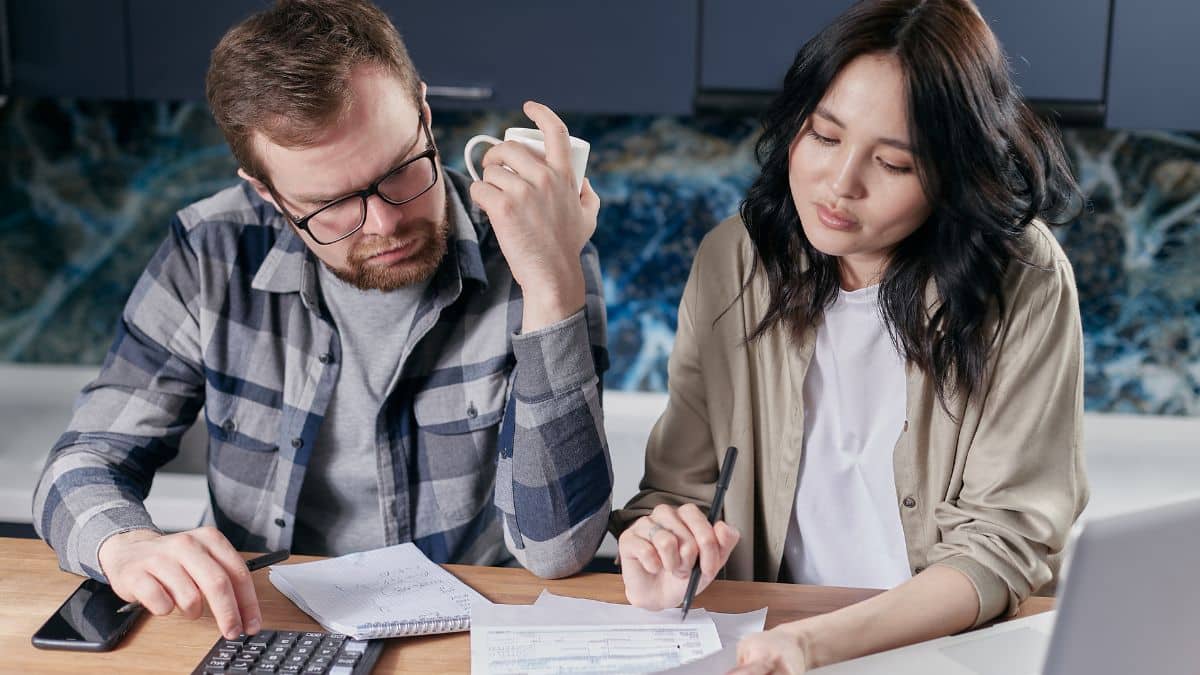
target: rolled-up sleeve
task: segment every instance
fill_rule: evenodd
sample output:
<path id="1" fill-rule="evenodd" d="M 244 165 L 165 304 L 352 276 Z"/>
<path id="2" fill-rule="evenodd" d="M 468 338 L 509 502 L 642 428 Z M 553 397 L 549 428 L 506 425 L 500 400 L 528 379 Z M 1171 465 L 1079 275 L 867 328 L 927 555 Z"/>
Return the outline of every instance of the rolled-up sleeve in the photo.
<path id="1" fill-rule="evenodd" d="M 589 244 L 581 257 L 586 283 L 586 306 L 576 314 L 539 330 L 512 336 L 516 363 L 511 391 L 502 423 L 495 503 L 503 515 L 506 546 L 522 565 L 537 575 L 550 578 L 566 576 L 580 571 L 593 557 L 600 544 L 611 509 L 612 471 L 603 424 L 601 376 L 607 367 L 605 312 L 596 250 Z"/>

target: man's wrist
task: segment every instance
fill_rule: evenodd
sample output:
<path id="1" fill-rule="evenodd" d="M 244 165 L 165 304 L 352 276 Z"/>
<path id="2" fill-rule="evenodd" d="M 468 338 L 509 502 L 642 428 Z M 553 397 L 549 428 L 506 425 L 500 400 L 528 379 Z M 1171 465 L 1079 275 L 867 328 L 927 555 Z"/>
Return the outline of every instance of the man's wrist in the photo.
<path id="1" fill-rule="evenodd" d="M 109 578 L 109 574 L 104 568 L 105 558 L 111 558 L 114 547 L 120 548 L 125 545 L 158 538 L 163 536 L 162 532 L 149 528 L 139 528 L 121 532 L 119 532 L 108 537 L 101 543 L 97 551 L 97 558 L 101 568 L 100 572 Z"/>
<path id="2" fill-rule="evenodd" d="M 575 314 L 586 305 L 586 288 L 581 267 L 577 267 L 573 270 L 532 288 L 522 288 L 523 298 L 523 310 L 522 333 L 528 333 L 557 323 Z"/>

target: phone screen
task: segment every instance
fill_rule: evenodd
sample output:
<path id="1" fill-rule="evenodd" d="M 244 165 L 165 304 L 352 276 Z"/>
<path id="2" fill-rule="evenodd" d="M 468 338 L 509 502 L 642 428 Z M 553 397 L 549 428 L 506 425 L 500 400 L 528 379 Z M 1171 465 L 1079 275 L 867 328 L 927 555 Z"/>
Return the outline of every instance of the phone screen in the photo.
<path id="1" fill-rule="evenodd" d="M 92 579 L 86 579 L 58 610 L 33 636 L 33 641 L 36 646 L 83 649 L 96 649 L 111 648 L 141 612 L 141 608 L 118 615 L 117 610 L 126 603 L 109 586 Z"/>

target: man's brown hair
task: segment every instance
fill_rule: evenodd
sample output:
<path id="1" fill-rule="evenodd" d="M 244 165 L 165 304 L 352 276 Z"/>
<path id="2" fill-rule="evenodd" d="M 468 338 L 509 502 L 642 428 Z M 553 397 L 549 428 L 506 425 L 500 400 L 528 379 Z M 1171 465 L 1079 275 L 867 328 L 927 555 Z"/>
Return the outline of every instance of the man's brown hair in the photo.
<path id="1" fill-rule="evenodd" d="M 207 99 L 214 116 L 241 167 L 253 177 L 267 182 L 267 173 L 253 150 L 254 133 L 260 132 L 273 143 L 287 147 L 303 147 L 315 143 L 321 132 L 337 122 L 353 103 L 350 76 L 357 65 L 376 65 L 397 76 L 419 105 L 421 82 L 396 28 L 384 12 L 367 0 L 277 0 L 274 6 L 253 15 L 227 31 L 213 52 L 206 80 Z"/>

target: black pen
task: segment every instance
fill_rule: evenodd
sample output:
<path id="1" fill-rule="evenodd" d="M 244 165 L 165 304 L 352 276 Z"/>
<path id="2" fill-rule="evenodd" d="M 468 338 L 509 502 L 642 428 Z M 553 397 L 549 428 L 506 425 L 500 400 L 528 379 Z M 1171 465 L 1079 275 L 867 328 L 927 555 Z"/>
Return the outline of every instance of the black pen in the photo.
<path id="1" fill-rule="evenodd" d="M 715 525 L 722 507 L 725 493 L 731 479 L 738 452 L 737 447 L 729 446 L 726 451 L 716 486 L 712 503 L 708 514 L 709 525 Z M 681 621 L 685 620 L 695 595 L 701 573 L 699 558 L 698 556 L 696 563 L 692 570 L 688 586 L 683 600 Z"/>
<path id="2" fill-rule="evenodd" d="M 290 556 L 290 551 L 286 550 L 278 550 L 247 560 L 246 563 L 248 570 L 252 572 L 262 568 L 282 561 L 286 559 Z M 140 603 L 135 601 L 126 604 L 119 608 L 116 613 L 121 614 L 131 611 L 142 606 Z"/>

